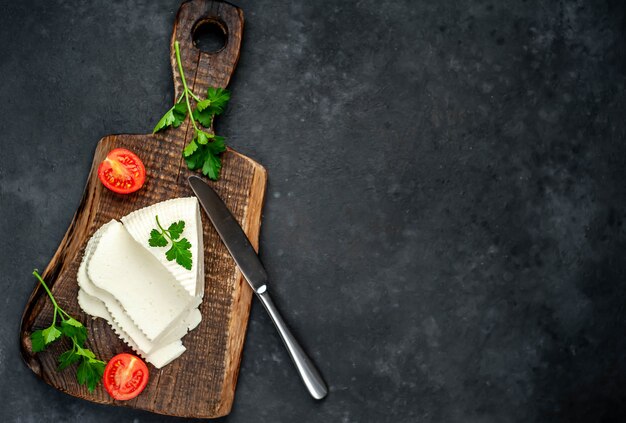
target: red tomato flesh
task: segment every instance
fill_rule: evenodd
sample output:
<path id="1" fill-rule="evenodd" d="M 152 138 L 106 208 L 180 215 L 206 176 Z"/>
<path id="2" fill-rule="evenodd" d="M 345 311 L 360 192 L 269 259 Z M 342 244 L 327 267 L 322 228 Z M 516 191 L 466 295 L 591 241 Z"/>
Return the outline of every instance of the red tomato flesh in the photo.
<path id="1" fill-rule="evenodd" d="M 136 154 L 124 148 L 117 148 L 110 151 L 104 161 L 99 165 L 98 172 L 98 177 L 105 187 L 114 192 L 122 194 L 128 194 L 138 190 L 144 185 L 146 173 L 144 165 Z"/>
<path id="2" fill-rule="evenodd" d="M 121 353 L 112 358 L 105 367 L 103 378 L 103 383 L 105 388 L 111 397 L 117 400 L 129 400 L 134 398 L 142 392 L 147 385 L 149 375 L 147 366 L 139 357 L 126 353 Z"/>

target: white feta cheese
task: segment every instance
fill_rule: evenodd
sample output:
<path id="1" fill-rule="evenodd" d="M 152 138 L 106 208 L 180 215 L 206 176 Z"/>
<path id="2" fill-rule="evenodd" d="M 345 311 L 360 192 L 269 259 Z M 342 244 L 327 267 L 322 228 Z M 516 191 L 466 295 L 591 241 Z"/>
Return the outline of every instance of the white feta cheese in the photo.
<path id="1" fill-rule="evenodd" d="M 112 221 L 103 232 L 87 264 L 87 276 L 95 286 L 107 292 L 119 302 L 128 316 L 145 335 L 151 341 L 175 326 L 185 314 L 192 299 L 169 272 L 164 271 L 163 267 L 156 258 L 134 240 L 120 222 Z M 107 298 L 101 298 L 111 312 L 111 304 Z M 114 319 L 118 318 L 112 313 Z"/>
<path id="2" fill-rule="evenodd" d="M 169 270 L 176 279 L 187 291 L 191 295 L 202 297 L 204 292 L 204 261 L 203 234 L 200 209 L 196 197 L 174 198 L 133 212 L 121 219 L 124 226 L 135 240 L 149 251 L 163 266 Z M 158 216 L 160 223 L 166 230 L 171 224 L 182 220 L 186 223 L 180 238 L 185 238 L 192 244 L 192 266 L 190 270 L 184 268 L 174 261 L 167 261 L 165 253 L 169 247 L 149 247 L 150 232 L 156 228 L 156 216 Z"/>
<path id="3" fill-rule="evenodd" d="M 201 322 L 202 316 L 198 309 L 204 290 L 204 255 L 202 226 L 199 206 L 195 197 L 165 201 L 137 211 L 122 219 L 125 224 L 112 220 L 97 230 L 87 244 L 77 277 L 79 287 L 78 298 L 79 305 L 87 314 L 105 319 L 117 335 L 136 352 L 157 368 L 163 367 L 186 351 L 180 339 Z M 192 245 L 192 270 L 187 270 L 175 262 L 166 261 L 165 249 L 150 247 L 148 243 L 150 232 L 156 225 L 156 215 L 164 227 L 181 220 L 185 221 L 185 229 L 182 234 Z"/>

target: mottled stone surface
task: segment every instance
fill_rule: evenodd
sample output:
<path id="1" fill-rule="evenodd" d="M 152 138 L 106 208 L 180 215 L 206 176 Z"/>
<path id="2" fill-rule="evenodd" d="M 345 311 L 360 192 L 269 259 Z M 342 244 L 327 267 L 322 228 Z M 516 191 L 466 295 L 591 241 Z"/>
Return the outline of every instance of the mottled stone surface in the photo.
<path id="1" fill-rule="evenodd" d="M 241 1 L 247 19 L 242 57 L 232 85 L 233 99 L 217 128 L 235 148 L 262 163 L 270 171 L 260 253 L 271 277 L 276 301 L 329 382 L 331 394 L 320 404 L 308 398 L 267 316 L 257 302 L 253 306 L 235 403 L 227 422 L 626 422 L 626 234 L 624 224 L 626 200 L 626 47 L 626 8 L 621 1 Z M 0 421 L 139 422 L 176 420 L 139 411 L 95 405 L 61 394 L 33 376 L 19 358 L 17 336 L 21 311 L 35 283 L 30 270 L 45 267 L 62 237 L 80 199 L 96 141 L 109 133 L 148 133 L 173 97 L 167 46 L 178 1 L 3 1 L 0 17 L 0 131 L 0 232 L 1 236 Z"/>

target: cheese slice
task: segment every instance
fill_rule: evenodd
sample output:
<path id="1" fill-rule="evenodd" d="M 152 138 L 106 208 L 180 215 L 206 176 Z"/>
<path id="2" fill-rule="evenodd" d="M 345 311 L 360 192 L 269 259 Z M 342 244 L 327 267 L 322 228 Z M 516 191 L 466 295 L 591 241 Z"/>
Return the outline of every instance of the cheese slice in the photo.
<path id="1" fill-rule="evenodd" d="M 178 340 L 150 354 L 146 359 L 157 368 L 161 368 L 170 363 L 175 359 L 179 357 L 186 349 L 180 340 Z"/>
<path id="2" fill-rule="evenodd" d="M 99 299 L 88 294 L 82 289 L 79 288 L 78 295 L 78 302 L 82 310 L 95 318 L 99 317 L 107 320 L 111 319 L 110 315 L 103 302 L 99 300 Z"/>
<path id="3" fill-rule="evenodd" d="M 172 361 L 180 356 L 186 349 L 180 340 L 177 340 L 155 349 L 149 353 L 142 352 L 125 331 L 118 326 L 114 321 L 109 321 L 109 323 L 114 332 L 130 347 L 147 361 L 159 369 L 168 364 Z"/>
<path id="4" fill-rule="evenodd" d="M 196 197 L 186 197 L 173 199 L 158 203 L 133 212 L 121 219 L 124 226 L 135 240 L 149 251 L 176 279 L 190 295 L 202 297 L 204 293 L 204 261 L 203 234 L 200 209 Z M 156 219 L 157 215 L 162 227 L 167 229 L 171 224 L 182 220 L 186 225 L 180 237 L 187 239 L 193 247 L 192 256 L 192 265 L 190 270 L 184 268 L 174 261 L 167 261 L 165 253 L 169 247 L 149 247 L 150 232 L 156 227 Z"/>
<path id="5" fill-rule="evenodd" d="M 132 322 L 126 317 L 121 317 L 115 312 L 111 312 L 112 320 L 117 326 L 124 328 L 130 338 L 135 342 L 139 349 L 148 354 L 172 342 L 179 340 L 187 334 L 190 325 L 194 324 L 197 319 L 196 314 L 200 312 L 196 309 L 192 309 L 189 313 L 182 318 L 179 322 L 169 330 L 161 335 L 158 339 L 150 340 L 143 331 L 139 329 L 137 325 Z"/>
<path id="6" fill-rule="evenodd" d="M 142 351 L 130 336 L 120 327 L 113 320 L 109 320 L 109 324 L 115 333 L 129 346 L 140 355 L 146 359 L 146 361 L 152 364 L 157 368 L 161 368 L 180 356 L 186 349 L 182 344 L 180 339 L 171 342 L 161 346 L 157 346 L 148 353 Z"/>
<path id="7" fill-rule="evenodd" d="M 126 314 L 120 303 L 108 292 L 95 286 L 87 274 L 86 266 L 101 238 L 111 225 L 120 224 L 113 219 L 96 231 L 86 246 L 84 256 L 78 271 L 77 277 L 79 288 L 79 304 L 84 311 L 94 316 L 104 318 L 119 336 L 132 348 L 141 355 L 145 357 L 154 350 L 161 348 L 167 340 L 171 342 L 177 339 L 170 337 L 162 342 L 151 342 L 146 336 Z M 194 324 L 195 320 L 191 317 L 190 322 Z M 183 321 L 183 325 L 187 323 Z"/>
<path id="8" fill-rule="evenodd" d="M 108 292 L 94 285 L 87 273 L 87 263 L 91 260 L 93 253 L 103 234 L 113 225 L 118 225 L 119 222 L 112 220 L 97 230 L 87 244 L 85 250 L 84 256 L 78 271 L 77 278 L 79 288 L 79 304 L 86 313 L 106 319 L 112 327 L 120 335 L 121 331 L 126 335 L 124 341 L 130 345 L 129 340 L 131 338 L 130 334 L 134 334 L 136 341 L 132 341 L 131 347 L 143 355 L 150 352 L 154 346 L 143 334 L 132 320 L 127 316 L 119 302 Z M 102 307 L 97 304 L 97 300 L 101 302 Z M 101 311 L 104 306 L 105 312 Z"/>
<path id="9" fill-rule="evenodd" d="M 161 263 L 145 248 L 134 240 L 121 223 L 112 220 L 103 231 L 86 266 L 88 278 L 95 286 L 107 292 L 117 300 L 127 315 L 150 341 L 157 339 L 160 335 L 173 328 L 188 311 L 192 299 L 170 272 L 164 272 Z M 106 298 L 101 298 L 110 312 L 114 302 Z M 114 320 L 119 317 L 112 313 Z M 134 339 L 133 334 L 129 332 L 130 337 Z"/>
<path id="10" fill-rule="evenodd" d="M 99 317 L 105 319 L 117 335 L 130 347 L 136 352 L 157 368 L 161 368 L 180 356 L 186 350 L 179 338 L 162 346 L 158 345 L 148 353 L 144 352 L 139 347 L 122 328 L 120 328 L 110 315 L 103 302 L 96 298 L 91 296 L 79 288 L 78 297 L 79 304 L 83 310 L 88 309 L 92 311 L 90 313 L 94 318 Z M 200 322 L 192 311 L 189 326 L 189 330 L 193 329 Z"/>

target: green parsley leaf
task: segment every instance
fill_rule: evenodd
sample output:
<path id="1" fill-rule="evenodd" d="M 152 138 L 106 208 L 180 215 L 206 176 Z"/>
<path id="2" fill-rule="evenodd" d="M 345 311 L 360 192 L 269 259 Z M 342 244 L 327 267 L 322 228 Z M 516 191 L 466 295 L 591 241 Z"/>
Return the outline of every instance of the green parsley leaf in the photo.
<path id="1" fill-rule="evenodd" d="M 156 233 L 155 240 L 157 235 L 165 240 L 165 245 L 153 245 L 150 243 L 151 246 L 157 246 L 162 247 L 167 245 L 171 242 L 171 246 L 166 252 L 166 257 L 168 261 L 174 261 L 185 268 L 191 271 L 192 263 L 191 243 L 185 238 L 179 239 L 185 228 L 185 222 L 183 221 L 174 222 L 170 224 L 167 230 L 161 225 L 157 215 L 155 218 L 158 229 L 152 229 L 151 234 Z"/>
<path id="2" fill-rule="evenodd" d="M 101 380 L 104 372 L 105 364 L 103 361 L 87 358 L 84 357 L 77 370 L 77 379 L 79 384 L 86 385 L 89 391 L 93 392 L 95 388 Z"/>
<path id="3" fill-rule="evenodd" d="M 221 169 L 221 161 L 219 157 L 212 152 L 209 147 L 202 169 L 202 173 L 208 177 L 213 180 L 218 180 Z"/>
<path id="4" fill-rule="evenodd" d="M 202 112 L 208 111 L 212 115 L 219 115 L 224 111 L 227 104 L 230 99 L 230 93 L 226 90 L 222 88 L 209 87 L 207 91 L 207 98 L 197 103 L 197 111 Z"/>
<path id="5" fill-rule="evenodd" d="M 164 235 L 154 228 L 150 233 L 149 244 L 152 247 L 162 247 L 167 246 L 168 242 Z"/>
<path id="6" fill-rule="evenodd" d="M 168 231 L 172 239 L 174 240 L 178 239 L 184 230 L 185 226 L 185 222 L 183 220 L 173 223 L 168 227 Z"/>
<path id="7" fill-rule="evenodd" d="M 212 123 L 214 114 L 212 113 L 211 109 L 205 109 L 201 111 L 199 109 L 201 101 L 199 104 L 198 102 L 198 107 L 194 110 L 192 115 L 194 119 L 200 123 L 200 124 L 206 128 L 210 128 Z"/>
<path id="8" fill-rule="evenodd" d="M 88 360 L 83 360 L 79 366 L 77 370 L 77 377 L 79 384 L 86 384 L 88 379 L 89 379 L 91 371 L 91 367 L 89 365 Z"/>
<path id="9" fill-rule="evenodd" d="M 83 347 L 87 337 L 87 330 L 82 323 L 73 318 L 66 312 L 60 308 L 46 283 L 36 270 L 32 273 L 39 281 L 45 290 L 54 306 L 53 324 L 46 329 L 34 331 L 31 335 L 32 348 L 33 352 L 39 352 L 44 350 L 47 344 L 55 341 L 64 335 L 72 341 L 72 349 L 64 352 L 58 358 L 59 365 L 57 370 L 62 370 L 82 359 L 82 363 L 78 367 L 76 376 L 80 384 L 87 384 L 89 390 L 93 391 L 101 379 L 104 370 L 105 362 L 95 359 L 95 354 L 91 351 Z M 62 319 L 60 328 L 54 325 L 58 318 Z"/>
<path id="10" fill-rule="evenodd" d="M 208 148 L 211 149 L 212 154 L 218 154 L 224 152 L 226 149 L 225 143 L 225 139 L 224 137 L 215 135 L 212 142 L 208 144 Z"/>
<path id="11" fill-rule="evenodd" d="M 53 342 L 60 338 L 62 334 L 62 332 L 55 326 L 53 325 L 43 330 L 42 334 L 44 339 L 45 344 L 48 345 Z"/>
<path id="12" fill-rule="evenodd" d="M 212 134 L 210 134 L 200 130 L 196 132 L 196 140 L 197 144 L 201 145 L 205 145 L 215 136 Z"/>
<path id="13" fill-rule="evenodd" d="M 190 155 L 185 158 L 188 168 L 192 170 L 201 169 L 204 174 L 213 180 L 218 180 L 221 168 L 221 160 L 218 154 L 226 150 L 223 137 L 215 136 L 212 142 L 200 146 Z"/>
<path id="14" fill-rule="evenodd" d="M 103 361 L 94 359 L 90 359 L 89 362 L 92 368 L 93 373 L 95 377 L 88 382 L 88 388 L 92 393 L 95 388 L 102 380 L 105 369 L 107 363 Z"/>
<path id="15" fill-rule="evenodd" d="M 44 350 L 46 345 L 43 334 L 43 330 L 37 330 L 33 332 L 32 332 L 30 336 L 31 342 L 31 348 L 33 352 L 40 352 Z"/>
<path id="16" fill-rule="evenodd" d="M 187 116 L 188 110 L 186 106 L 186 102 L 181 97 L 181 101 L 178 102 L 173 108 L 173 112 L 175 120 L 174 121 L 172 125 L 175 127 L 178 127 L 183 123 Z"/>
<path id="17" fill-rule="evenodd" d="M 89 349 L 85 349 L 78 346 L 76 348 L 76 353 L 77 355 L 92 359 L 95 359 L 95 354 L 91 351 Z"/>
<path id="18" fill-rule="evenodd" d="M 72 318 L 70 318 L 62 322 L 61 326 L 61 330 L 63 334 L 69 338 L 73 338 L 78 346 L 83 346 L 87 338 L 87 329 L 79 322 Z"/>
<path id="19" fill-rule="evenodd" d="M 170 126 L 179 127 L 185 119 L 187 115 L 187 107 L 183 97 L 181 100 L 165 113 L 165 114 L 159 121 L 153 129 L 153 133 L 155 133 Z"/>
<path id="20" fill-rule="evenodd" d="M 80 360 L 81 356 L 77 355 L 73 350 L 67 350 L 58 357 L 58 359 L 59 365 L 57 369 L 60 371 L 77 362 Z"/>
<path id="21" fill-rule="evenodd" d="M 186 145 L 183 151 L 183 155 L 186 157 L 191 156 L 198 148 L 198 146 L 194 138 L 189 144 Z"/>
<path id="22" fill-rule="evenodd" d="M 190 271 L 192 266 L 192 262 L 191 243 L 185 238 L 181 238 L 183 239 L 177 241 L 173 241 L 170 249 L 166 253 L 166 257 L 168 261 L 174 260 L 180 265 Z"/>
<path id="23" fill-rule="evenodd" d="M 153 134 L 170 126 L 178 127 L 189 115 L 193 128 L 196 132 L 193 138 L 184 148 L 182 154 L 189 169 L 194 170 L 201 169 L 203 174 L 214 180 L 219 178 L 222 165 L 221 160 L 217 155 L 225 150 L 224 140 L 221 136 L 218 143 L 210 145 L 217 140 L 218 136 L 202 130 L 202 128 L 212 128 L 215 116 L 222 114 L 225 110 L 231 96 L 228 90 L 218 87 L 208 87 L 206 98 L 202 100 L 191 91 L 187 85 L 183 67 L 180 58 L 180 44 L 176 40 L 174 44 L 176 61 L 180 72 L 180 80 L 183 86 L 183 91 L 177 102 L 161 119 L 154 128 Z M 155 246 L 161 246 L 162 241 L 156 241 Z M 192 108 L 192 103 L 195 99 L 196 103 L 195 108 Z"/>
<path id="24" fill-rule="evenodd" d="M 207 99 L 201 101 L 197 103 L 197 110 L 201 112 L 206 110 L 209 111 L 211 110 L 209 108 L 211 104 L 212 103 L 210 99 L 207 98 Z"/>
<path id="25" fill-rule="evenodd" d="M 209 87 L 207 91 L 207 99 L 209 102 L 209 104 L 200 110 L 203 110 L 209 107 L 214 115 L 219 115 L 224 111 L 227 104 L 230 99 L 230 93 L 227 89 L 213 87 Z M 198 108 L 200 108 L 200 104 L 198 104 Z"/>
<path id="26" fill-rule="evenodd" d="M 62 322 L 65 324 L 75 327 L 80 328 L 84 327 L 83 324 L 73 318 L 69 317 L 69 318 Z"/>
<path id="27" fill-rule="evenodd" d="M 185 157 L 184 158 L 187 165 L 190 170 L 195 170 L 202 167 L 204 160 L 205 154 L 204 152 L 206 148 L 205 146 L 200 147 L 196 145 L 196 148 L 193 153 Z"/>

